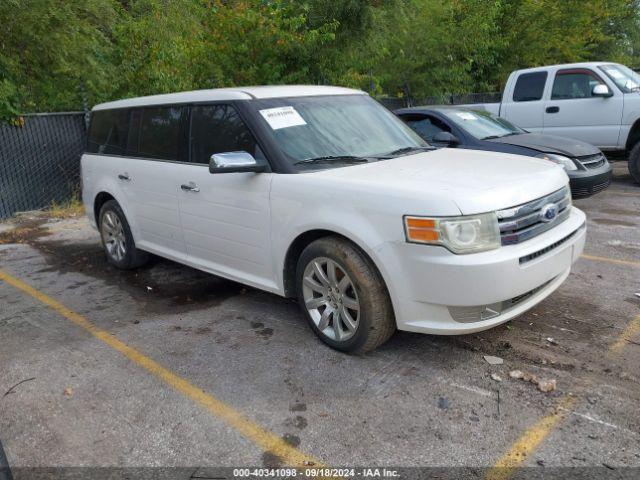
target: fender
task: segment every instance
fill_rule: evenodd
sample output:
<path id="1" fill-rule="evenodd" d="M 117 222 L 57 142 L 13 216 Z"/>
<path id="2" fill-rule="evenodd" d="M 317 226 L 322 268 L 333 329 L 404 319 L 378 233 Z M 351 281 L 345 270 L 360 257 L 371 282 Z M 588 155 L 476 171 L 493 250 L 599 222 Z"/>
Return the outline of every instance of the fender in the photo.
<path id="1" fill-rule="evenodd" d="M 382 229 L 371 221 L 372 217 L 363 214 L 354 209 L 344 209 L 338 217 L 334 209 L 327 207 L 316 208 L 311 214 L 306 208 L 299 209 L 296 214 L 282 221 L 283 217 L 275 213 L 272 218 L 272 232 L 286 232 L 286 236 L 279 237 L 272 234 L 272 256 L 274 264 L 275 279 L 277 287 L 281 295 L 285 295 L 284 274 L 286 256 L 290 247 L 299 236 L 310 231 L 319 230 L 329 231 L 344 237 L 352 242 L 368 255 L 380 273 L 389 292 L 394 310 L 398 299 L 397 290 L 400 286 L 390 281 L 393 276 L 388 269 L 401 263 L 388 256 L 396 249 L 383 248 L 389 243 L 396 242 L 405 242 L 401 217 L 396 218 L 394 229 L 398 233 L 392 242 L 383 238 Z"/>
<path id="2" fill-rule="evenodd" d="M 640 109 L 635 109 L 627 113 L 625 104 L 625 111 L 623 116 L 621 129 L 620 131 L 619 144 L 620 148 L 630 150 L 640 138 Z"/>

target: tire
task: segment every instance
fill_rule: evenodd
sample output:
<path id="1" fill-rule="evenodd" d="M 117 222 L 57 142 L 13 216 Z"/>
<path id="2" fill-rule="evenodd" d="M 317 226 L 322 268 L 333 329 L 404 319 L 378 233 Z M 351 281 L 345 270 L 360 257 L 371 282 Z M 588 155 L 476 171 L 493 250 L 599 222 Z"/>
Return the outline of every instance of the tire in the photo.
<path id="1" fill-rule="evenodd" d="M 6 456 L 1 443 L 0 444 L 0 480 L 13 480 L 13 476 Z"/>
<path id="2" fill-rule="evenodd" d="M 631 175 L 632 175 L 636 182 L 640 183 L 640 142 L 637 142 L 631 150 L 629 154 L 628 163 L 628 168 Z"/>
<path id="3" fill-rule="evenodd" d="M 98 218 L 98 228 L 100 232 L 102 244 L 109 263 L 120 269 L 127 270 L 133 269 L 141 266 L 148 262 L 149 258 L 149 254 L 136 248 L 132 233 L 130 227 L 122 209 L 116 200 L 109 200 L 101 207 Z M 117 245 L 122 244 L 122 249 Z"/>
<path id="4" fill-rule="evenodd" d="M 304 249 L 298 261 L 296 273 L 296 282 L 298 301 L 312 329 L 321 340 L 334 349 L 354 353 L 365 353 L 373 350 L 388 340 L 396 330 L 394 314 L 389 294 L 380 274 L 370 259 L 356 246 L 343 238 L 331 236 L 314 241 Z"/>

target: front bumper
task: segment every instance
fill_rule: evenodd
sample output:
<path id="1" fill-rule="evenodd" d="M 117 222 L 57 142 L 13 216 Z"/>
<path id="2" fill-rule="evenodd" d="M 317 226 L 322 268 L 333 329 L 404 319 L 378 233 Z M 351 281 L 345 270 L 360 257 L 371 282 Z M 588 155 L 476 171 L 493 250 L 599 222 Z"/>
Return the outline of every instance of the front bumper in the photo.
<path id="1" fill-rule="evenodd" d="M 570 180 L 570 186 L 573 198 L 582 198 L 590 196 L 607 188 L 611 184 L 612 170 L 612 166 L 608 161 L 603 166 L 599 168 L 591 170 L 579 170 L 567 172 Z"/>
<path id="2" fill-rule="evenodd" d="M 380 252 L 396 260 L 391 271 L 387 270 L 385 275 L 394 306 L 398 329 L 408 331 L 446 335 L 471 333 L 487 329 L 511 319 L 537 304 L 559 287 L 569 274 L 571 266 L 583 251 L 586 235 L 585 214 L 573 206 L 569 218 L 554 228 L 532 239 L 516 245 L 504 246 L 496 250 L 468 255 L 456 255 L 441 247 L 410 244 L 389 244 Z M 463 320 L 459 313 L 497 304 L 501 306 L 500 314 L 491 318 L 474 321 Z"/>

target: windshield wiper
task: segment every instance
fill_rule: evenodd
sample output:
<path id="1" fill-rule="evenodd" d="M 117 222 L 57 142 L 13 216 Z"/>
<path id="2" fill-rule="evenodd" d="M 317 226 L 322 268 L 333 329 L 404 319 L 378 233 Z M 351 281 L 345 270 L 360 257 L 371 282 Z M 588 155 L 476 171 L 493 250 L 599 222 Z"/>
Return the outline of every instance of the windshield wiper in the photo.
<path id="1" fill-rule="evenodd" d="M 508 137 L 509 136 L 517 135 L 523 132 L 511 132 L 501 135 L 492 135 L 485 137 L 482 138 L 482 140 L 492 139 Z"/>
<path id="2" fill-rule="evenodd" d="M 368 159 L 361 157 L 346 155 L 338 155 L 336 156 L 323 156 L 312 158 L 310 158 L 294 162 L 294 165 L 305 164 L 309 164 L 330 162 L 353 163 L 364 163 L 368 162 Z"/>
<path id="3" fill-rule="evenodd" d="M 480 140 L 484 140 L 502 138 L 506 137 L 520 134 L 525 132 L 511 132 L 501 135 L 492 135 L 485 137 L 484 137 Z"/>
<path id="4" fill-rule="evenodd" d="M 384 157 L 389 156 L 400 155 L 416 151 L 431 150 L 435 148 L 431 146 L 409 146 L 407 147 L 403 147 L 390 152 L 383 155 Z"/>

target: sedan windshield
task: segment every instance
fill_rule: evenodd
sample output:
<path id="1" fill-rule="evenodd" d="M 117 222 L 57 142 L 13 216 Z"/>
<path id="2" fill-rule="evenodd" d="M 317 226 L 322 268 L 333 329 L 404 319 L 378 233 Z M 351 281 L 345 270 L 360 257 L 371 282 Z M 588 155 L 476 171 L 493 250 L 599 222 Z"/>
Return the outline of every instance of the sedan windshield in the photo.
<path id="1" fill-rule="evenodd" d="M 616 85 L 623 93 L 630 93 L 640 91 L 640 74 L 637 73 L 625 66 L 617 64 L 612 64 L 599 67 Z"/>
<path id="2" fill-rule="evenodd" d="M 526 133 L 526 131 L 514 125 L 502 118 L 494 116 L 487 112 L 461 109 L 443 109 L 442 113 L 454 123 L 474 137 L 481 140 L 496 138 L 522 133 Z"/>
<path id="3" fill-rule="evenodd" d="M 254 100 L 251 103 L 286 158 L 299 169 L 308 169 L 331 168 L 391 158 L 428 149 L 429 145 L 390 112 L 367 95 L 366 94 L 296 97 Z"/>

